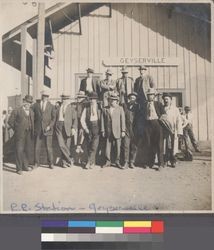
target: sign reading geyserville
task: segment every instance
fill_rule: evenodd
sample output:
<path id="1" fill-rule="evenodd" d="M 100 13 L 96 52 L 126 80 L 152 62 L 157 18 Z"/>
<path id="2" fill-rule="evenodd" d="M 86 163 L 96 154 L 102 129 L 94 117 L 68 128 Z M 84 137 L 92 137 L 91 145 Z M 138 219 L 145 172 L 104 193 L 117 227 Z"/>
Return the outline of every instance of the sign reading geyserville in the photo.
<path id="1" fill-rule="evenodd" d="M 179 64 L 179 58 L 163 57 L 111 57 L 107 58 L 104 58 L 103 61 L 103 65 L 108 67 L 111 66 L 124 66 L 122 65 L 131 66 L 137 66 L 141 65 L 150 66 L 178 66 Z"/>

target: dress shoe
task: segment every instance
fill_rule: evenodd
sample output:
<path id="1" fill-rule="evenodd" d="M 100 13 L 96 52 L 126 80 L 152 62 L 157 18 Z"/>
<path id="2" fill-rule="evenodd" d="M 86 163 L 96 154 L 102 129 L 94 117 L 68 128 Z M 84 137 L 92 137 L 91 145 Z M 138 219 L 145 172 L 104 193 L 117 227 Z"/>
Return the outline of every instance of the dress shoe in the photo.
<path id="1" fill-rule="evenodd" d="M 23 170 L 28 171 L 32 171 L 32 168 L 31 167 L 27 167 Z"/>
<path id="2" fill-rule="evenodd" d="M 160 171 L 160 166 L 153 165 L 152 168 L 153 169 L 157 171 Z"/>
<path id="3" fill-rule="evenodd" d="M 87 162 L 86 166 L 85 164 L 85 169 L 90 169 L 90 162 Z"/>
<path id="4" fill-rule="evenodd" d="M 52 169 L 54 169 L 54 165 L 53 164 L 49 164 L 49 168 Z"/>
<path id="5" fill-rule="evenodd" d="M 41 166 L 40 165 L 39 163 L 35 163 L 35 166 L 34 164 L 33 169 L 35 169 Z"/>
<path id="6" fill-rule="evenodd" d="M 129 165 L 129 168 L 134 169 L 135 167 L 134 163 L 132 161 Z"/>
<path id="7" fill-rule="evenodd" d="M 93 169 L 95 166 L 94 162 L 93 164 L 92 162 L 89 167 L 91 168 L 89 169 Z"/>
<path id="8" fill-rule="evenodd" d="M 110 161 L 108 161 L 101 167 L 104 168 L 112 166 L 111 165 Z"/>
<path id="9" fill-rule="evenodd" d="M 143 167 L 144 169 L 148 169 L 149 167 L 149 166 L 145 164 Z"/>
<path id="10" fill-rule="evenodd" d="M 124 162 L 126 163 L 122 166 L 120 166 L 120 168 L 126 170 L 124 169 L 128 169 L 129 165 L 128 166 L 128 162 Z M 117 163 L 116 164 L 117 166 Z"/>
<path id="11" fill-rule="evenodd" d="M 18 173 L 16 174 L 22 175 L 22 171 L 20 170 L 16 172 Z"/>
<path id="12" fill-rule="evenodd" d="M 123 169 L 123 168 L 118 160 L 117 162 L 116 160 L 115 164 L 117 168 L 118 166 L 118 168 Z"/>
<path id="13" fill-rule="evenodd" d="M 172 168 L 175 168 L 176 167 L 176 163 L 174 162 L 172 162 L 171 165 Z"/>
<path id="14" fill-rule="evenodd" d="M 73 167 L 74 165 L 74 160 L 71 158 L 69 162 L 66 162 L 67 166 L 69 167 Z"/>

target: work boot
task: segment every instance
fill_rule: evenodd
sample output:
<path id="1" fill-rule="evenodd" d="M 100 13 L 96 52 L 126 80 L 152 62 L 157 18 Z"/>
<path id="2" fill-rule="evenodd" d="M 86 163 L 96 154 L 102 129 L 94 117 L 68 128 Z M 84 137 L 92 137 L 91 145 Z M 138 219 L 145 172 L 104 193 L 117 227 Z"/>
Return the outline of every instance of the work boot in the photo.
<path id="1" fill-rule="evenodd" d="M 35 166 L 34 164 L 33 169 L 35 169 L 41 166 L 40 165 L 39 163 L 35 163 Z"/>
<path id="2" fill-rule="evenodd" d="M 110 161 L 106 161 L 106 162 L 102 167 L 102 168 L 111 167 L 111 162 Z"/>
<path id="3" fill-rule="evenodd" d="M 49 164 L 49 168 L 52 169 L 54 169 L 54 165 L 53 164 Z"/>
<path id="4" fill-rule="evenodd" d="M 115 163 L 116 167 L 121 168 L 119 169 L 123 169 L 119 161 L 116 161 Z"/>
<path id="5" fill-rule="evenodd" d="M 134 169 L 135 167 L 134 163 L 132 161 L 129 165 L 129 168 Z"/>
<path id="6" fill-rule="evenodd" d="M 86 166 L 85 164 L 85 169 L 90 169 L 90 162 L 87 162 Z"/>
<path id="7" fill-rule="evenodd" d="M 22 175 L 22 171 L 20 170 L 18 171 L 17 172 L 18 175 Z"/>
<path id="8" fill-rule="evenodd" d="M 123 169 L 128 169 L 129 167 L 128 162 L 124 162 L 126 163 L 124 165 L 119 168 Z"/>

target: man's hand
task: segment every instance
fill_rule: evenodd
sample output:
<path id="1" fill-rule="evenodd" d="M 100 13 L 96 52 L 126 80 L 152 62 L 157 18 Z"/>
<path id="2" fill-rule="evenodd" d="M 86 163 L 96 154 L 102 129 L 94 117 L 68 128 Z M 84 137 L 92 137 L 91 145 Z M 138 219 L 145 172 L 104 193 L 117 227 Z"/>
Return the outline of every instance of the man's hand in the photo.
<path id="1" fill-rule="evenodd" d="M 102 134 L 102 137 L 105 137 L 105 132 L 100 133 Z"/>
<path id="2" fill-rule="evenodd" d="M 76 133 L 76 131 L 73 127 L 71 130 L 71 136 L 74 136 Z"/>
<path id="3" fill-rule="evenodd" d="M 89 134 L 89 131 L 87 127 L 85 130 L 84 130 L 86 134 Z"/>
<path id="4" fill-rule="evenodd" d="M 125 132 L 122 132 L 121 134 L 122 138 L 125 137 Z"/>
<path id="5" fill-rule="evenodd" d="M 50 129 L 51 131 L 51 127 L 49 126 L 47 126 L 45 130 L 47 133 Z"/>

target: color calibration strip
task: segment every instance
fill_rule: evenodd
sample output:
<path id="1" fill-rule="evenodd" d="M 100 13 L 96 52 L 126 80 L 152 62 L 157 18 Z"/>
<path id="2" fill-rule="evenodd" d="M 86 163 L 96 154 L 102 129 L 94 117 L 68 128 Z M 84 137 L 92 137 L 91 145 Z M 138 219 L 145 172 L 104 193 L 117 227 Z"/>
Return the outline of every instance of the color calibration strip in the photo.
<path id="1" fill-rule="evenodd" d="M 58 220 L 46 220 L 42 222 L 42 227 L 41 242 L 82 242 L 91 241 L 98 242 L 105 241 L 118 242 L 131 241 L 135 242 L 139 241 L 156 242 L 162 241 L 162 237 L 164 232 L 164 221 L 92 221 Z"/>

